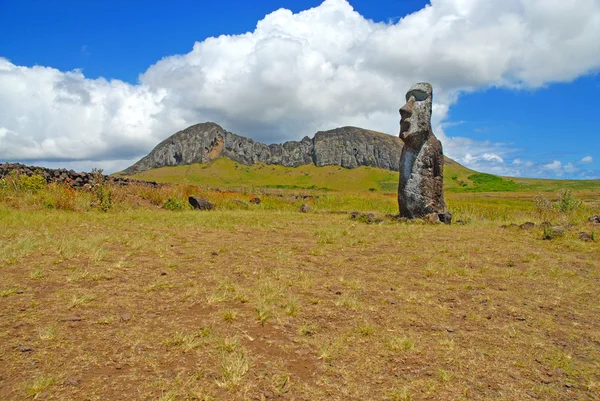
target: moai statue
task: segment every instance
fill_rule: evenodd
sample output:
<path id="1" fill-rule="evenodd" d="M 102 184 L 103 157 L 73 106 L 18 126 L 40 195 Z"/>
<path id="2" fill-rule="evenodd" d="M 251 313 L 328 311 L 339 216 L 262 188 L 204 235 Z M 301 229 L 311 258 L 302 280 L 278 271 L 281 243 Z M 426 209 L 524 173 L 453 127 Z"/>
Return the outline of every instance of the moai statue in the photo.
<path id="1" fill-rule="evenodd" d="M 443 170 L 444 160 L 441 142 L 435 136 L 431 128 L 432 100 L 432 86 L 428 83 L 416 83 L 406 93 L 406 104 L 400 108 L 400 138 L 404 143 L 401 154 L 399 170 L 400 174 L 398 193 L 400 216 L 411 219 L 416 218 L 425 218 L 450 224 L 452 215 L 447 211 L 443 193 Z"/>

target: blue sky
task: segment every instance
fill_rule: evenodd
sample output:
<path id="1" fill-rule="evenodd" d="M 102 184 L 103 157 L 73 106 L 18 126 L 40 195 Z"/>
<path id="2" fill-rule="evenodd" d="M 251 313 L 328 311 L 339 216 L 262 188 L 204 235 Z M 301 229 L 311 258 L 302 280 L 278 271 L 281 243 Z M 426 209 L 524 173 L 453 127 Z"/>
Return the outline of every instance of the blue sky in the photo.
<path id="1" fill-rule="evenodd" d="M 598 144 L 600 77 L 600 3 L 596 0 L 574 0 L 566 9 L 553 0 L 493 0 L 375 1 L 359 0 L 295 1 L 288 0 L 206 2 L 202 1 L 30 1 L 0 0 L 0 153 L 0 161 L 21 161 L 33 164 L 87 169 L 98 166 L 112 172 L 127 167 L 172 133 L 194 123 L 212 120 L 232 131 L 265 142 L 295 140 L 320 130 L 351 124 L 397 135 L 399 107 L 410 84 L 421 79 L 434 83 L 434 130 L 444 143 L 445 153 L 471 168 L 496 174 L 556 178 L 600 178 L 600 154 Z"/>

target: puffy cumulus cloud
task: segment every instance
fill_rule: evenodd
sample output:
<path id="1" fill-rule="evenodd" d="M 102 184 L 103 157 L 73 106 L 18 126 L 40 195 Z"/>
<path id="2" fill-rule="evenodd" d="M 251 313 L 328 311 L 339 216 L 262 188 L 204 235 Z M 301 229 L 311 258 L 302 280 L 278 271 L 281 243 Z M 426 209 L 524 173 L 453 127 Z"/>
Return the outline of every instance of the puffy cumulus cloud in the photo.
<path id="1" fill-rule="evenodd" d="M 563 167 L 561 162 L 557 160 L 554 160 L 553 162 L 546 164 L 545 163 L 542 167 L 547 170 L 550 170 L 557 171 L 561 169 Z"/>
<path id="2" fill-rule="evenodd" d="M 580 161 L 580 163 L 588 164 L 593 163 L 593 157 L 591 156 L 584 156 Z"/>
<path id="3" fill-rule="evenodd" d="M 258 22 L 254 31 L 239 35 L 225 35 L 196 42 L 189 53 L 165 57 L 141 74 L 137 86 L 114 80 L 87 80 L 80 71 L 64 72 L 44 67 L 20 67 L 0 58 L 0 159 L 109 161 L 130 160 L 143 155 L 161 140 L 177 130 L 198 122 L 216 121 L 228 129 L 261 141 L 278 142 L 312 135 L 315 131 L 345 125 L 355 125 L 395 134 L 398 130 L 398 109 L 403 103 L 404 93 L 412 83 L 425 80 L 434 84 L 435 92 L 432 122 L 449 155 L 474 167 L 504 168 L 508 145 L 445 137 L 441 123 L 461 92 L 494 86 L 534 88 L 553 82 L 570 80 L 600 68 L 600 3 L 595 0 L 433 0 L 426 7 L 393 23 L 378 23 L 365 19 L 345 0 L 326 0 L 319 6 L 296 14 L 284 9 L 276 10 Z"/>
<path id="4" fill-rule="evenodd" d="M 152 92 L 143 86 L 127 84 L 117 80 L 108 81 L 102 78 L 95 80 L 86 79 L 80 71 L 62 72 L 52 68 L 38 67 L 29 68 L 16 66 L 5 59 L 0 58 L 0 159 L 30 161 L 65 161 L 86 160 L 102 162 L 130 157 L 154 145 L 161 137 L 156 135 L 159 122 L 152 116 L 161 109 L 161 101 L 164 96 L 160 91 Z"/>

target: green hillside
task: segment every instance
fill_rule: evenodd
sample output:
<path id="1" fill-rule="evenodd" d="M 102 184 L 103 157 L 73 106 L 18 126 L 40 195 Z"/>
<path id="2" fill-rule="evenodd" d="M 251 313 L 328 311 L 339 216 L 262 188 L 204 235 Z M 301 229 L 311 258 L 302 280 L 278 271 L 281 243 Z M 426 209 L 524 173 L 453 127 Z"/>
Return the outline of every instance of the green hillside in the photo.
<path id="1" fill-rule="evenodd" d="M 293 168 L 275 165 L 256 164 L 252 166 L 246 166 L 224 158 L 206 164 L 166 167 L 150 170 L 132 176 L 132 178 L 161 182 L 190 184 L 211 187 L 227 188 L 256 187 L 333 190 L 338 191 L 369 191 L 396 192 L 399 172 L 364 166 L 353 169 L 347 169 L 337 166 L 317 167 L 311 164 Z M 444 173 L 445 187 L 448 192 L 478 192 L 555 191 L 561 188 L 580 189 L 591 189 L 600 188 L 600 180 L 552 180 L 502 177 L 473 171 L 451 160 L 447 160 Z"/>

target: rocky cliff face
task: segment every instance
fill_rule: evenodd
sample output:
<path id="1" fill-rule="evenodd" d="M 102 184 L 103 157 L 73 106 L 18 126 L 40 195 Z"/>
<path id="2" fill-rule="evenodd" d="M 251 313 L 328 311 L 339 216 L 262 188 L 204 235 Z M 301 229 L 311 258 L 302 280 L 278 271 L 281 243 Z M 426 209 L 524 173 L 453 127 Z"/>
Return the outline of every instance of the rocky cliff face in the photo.
<path id="1" fill-rule="evenodd" d="M 291 141 L 280 144 L 266 145 L 227 131 L 215 123 L 208 122 L 195 125 L 176 133 L 159 144 L 146 156 L 132 166 L 122 172 L 126 174 L 133 174 L 150 169 L 166 166 L 183 165 L 198 163 L 205 163 L 220 157 L 226 157 L 242 164 L 249 165 L 261 162 L 267 164 L 277 164 L 290 167 L 294 167 L 313 163 L 318 166 L 337 165 L 347 168 L 354 168 L 362 165 L 379 167 L 391 170 L 398 170 L 402 142 L 397 138 L 389 135 L 354 127 L 347 127 L 318 132 L 313 139 L 306 137 L 299 141 Z"/>

